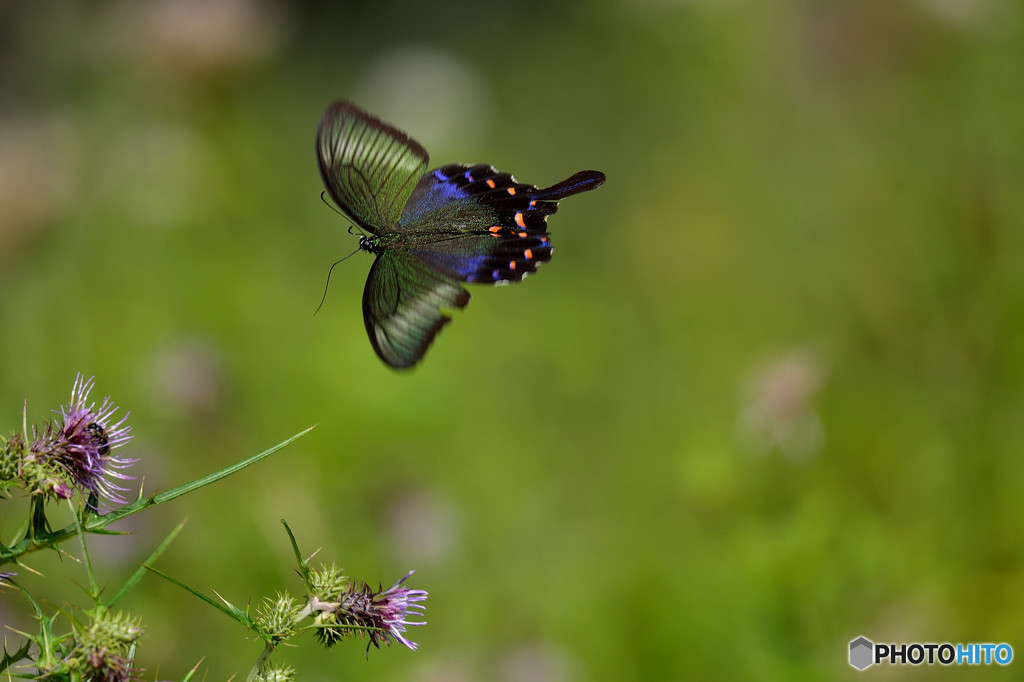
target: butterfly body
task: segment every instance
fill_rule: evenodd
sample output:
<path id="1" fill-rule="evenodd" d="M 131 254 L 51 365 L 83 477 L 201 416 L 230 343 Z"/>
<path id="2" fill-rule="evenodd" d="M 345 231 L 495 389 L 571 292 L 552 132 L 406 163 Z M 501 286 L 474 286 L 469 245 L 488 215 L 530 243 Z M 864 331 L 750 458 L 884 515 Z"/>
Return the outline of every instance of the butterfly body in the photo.
<path id="1" fill-rule="evenodd" d="M 348 102 L 338 101 L 328 107 L 317 132 L 316 149 L 321 176 L 332 198 L 368 236 L 360 236 L 359 247 L 376 255 L 363 295 L 364 321 L 373 347 L 382 360 L 394 368 L 409 368 L 419 361 L 436 335 L 451 320 L 440 309 L 465 307 L 471 297 L 461 282 L 499 284 L 519 281 L 549 259 L 554 250 L 547 233 L 547 217 L 556 211 L 559 199 L 600 186 L 605 178 L 599 171 L 582 171 L 550 187 L 537 189 L 487 165 L 451 164 L 426 172 L 428 153 L 413 139 Z"/>

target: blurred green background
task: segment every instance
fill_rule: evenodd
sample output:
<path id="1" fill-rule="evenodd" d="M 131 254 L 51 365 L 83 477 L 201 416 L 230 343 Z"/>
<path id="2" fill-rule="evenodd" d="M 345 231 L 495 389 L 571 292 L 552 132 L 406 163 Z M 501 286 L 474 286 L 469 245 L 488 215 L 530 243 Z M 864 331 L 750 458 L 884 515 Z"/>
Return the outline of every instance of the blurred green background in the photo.
<path id="1" fill-rule="evenodd" d="M 19 429 L 24 399 L 31 424 L 67 400 L 76 371 L 98 377 L 95 392 L 130 410 L 136 471 L 149 491 L 171 487 L 264 449 L 315 422 L 311 435 L 239 476 L 128 520 L 129 538 L 96 539 L 93 552 L 103 580 L 114 587 L 184 517 L 189 525 L 158 565 L 176 578 L 239 603 L 299 587 L 280 518 L 290 521 L 303 547 L 376 584 L 418 569 L 409 585 L 430 591 L 420 650 L 365 654 L 358 641 L 321 652 L 310 637 L 284 655 L 304 679 L 450 680 L 858 679 L 846 661 L 849 640 L 1009 642 L 1023 655 L 1024 314 L 1024 8 L 1010 0 L 849 1 L 641 0 L 600 3 L 295 3 L 234 0 L 91 3 L 5 3 L 0 17 L 0 431 Z M 314 317 L 329 264 L 357 247 L 345 221 L 322 204 L 312 141 L 323 108 L 337 96 L 351 99 L 421 140 L 436 164 L 485 161 L 530 183 L 550 184 L 586 167 L 607 173 L 604 188 L 565 201 L 551 223 L 556 258 L 521 286 L 480 288 L 413 373 L 394 373 L 373 356 L 359 307 L 370 258 L 362 253 L 336 268 L 324 308 Z M 122 604 L 145 619 L 139 662 L 149 679 L 178 679 L 202 657 L 207 680 L 245 674 L 261 648 L 234 623 L 154 576 Z M 82 604 L 80 565 L 36 554 L 30 561 L 47 579 L 24 578 L 39 596 Z M 901 669 L 888 679 L 1012 674 L 1012 669 Z M 23 599 L 0 596 L 0 621 L 29 628 Z"/>

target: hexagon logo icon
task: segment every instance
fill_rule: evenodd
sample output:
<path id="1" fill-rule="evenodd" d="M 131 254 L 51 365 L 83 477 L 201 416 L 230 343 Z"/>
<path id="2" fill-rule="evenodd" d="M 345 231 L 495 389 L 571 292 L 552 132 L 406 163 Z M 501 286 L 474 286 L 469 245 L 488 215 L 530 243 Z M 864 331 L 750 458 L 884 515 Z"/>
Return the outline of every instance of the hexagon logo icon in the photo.
<path id="1" fill-rule="evenodd" d="M 862 671 L 873 664 L 873 643 L 865 637 L 861 636 L 850 642 L 849 647 L 849 664 L 853 667 Z"/>

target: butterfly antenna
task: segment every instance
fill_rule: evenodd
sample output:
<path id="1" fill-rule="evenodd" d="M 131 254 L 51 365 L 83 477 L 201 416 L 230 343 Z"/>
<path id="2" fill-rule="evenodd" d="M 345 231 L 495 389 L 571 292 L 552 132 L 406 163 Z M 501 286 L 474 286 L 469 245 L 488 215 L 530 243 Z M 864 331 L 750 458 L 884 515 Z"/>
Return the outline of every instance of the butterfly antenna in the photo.
<path id="1" fill-rule="evenodd" d="M 325 290 L 321 301 L 314 313 L 314 317 L 318 313 L 325 301 L 327 292 L 329 285 L 330 277 L 334 267 L 357 253 L 362 248 L 360 247 L 353 252 L 333 263 L 329 270 L 325 286 Z"/>
<path id="2" fill-rule="evenodd" d="M 350 223 L 348 230 L 349 234 L 355 234 L 352 229 L 355 227 L 361 235 L 364 234 L 362 230 L 355 225 L 351 220 L 349 216 L 329 202 L 325 198 L 326 191 L 322 191 L 320 196 L 323 203 Z"/>
<path id="3" fill-rule="evenodd" d="M 320 196 L 323 203 L 329 207 L 329 208 L 343 217 L 347 219 L 349 218 L 345 214 L 332 204 L 325 199 L 326 191 L 322 191 Z"/>

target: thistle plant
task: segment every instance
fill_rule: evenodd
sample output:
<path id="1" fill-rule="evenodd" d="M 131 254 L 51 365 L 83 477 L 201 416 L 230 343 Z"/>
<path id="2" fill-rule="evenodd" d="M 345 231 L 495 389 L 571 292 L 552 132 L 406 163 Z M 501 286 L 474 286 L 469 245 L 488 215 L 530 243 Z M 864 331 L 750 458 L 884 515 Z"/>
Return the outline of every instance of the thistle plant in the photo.
<path id="1" fill-rule="evenodd" d="M 38 627 L 34 632 L 13 631 L 22 639 L 18 648 L 8 652 L 5 640 L 0 672 L 12 677 L 58 681 L 118 682 L 142 679 L 143 671 L 136 663 L 137 648 L 146 631 L 140 618 L 114 607 L 149 571 L 171 581 L 243 625 L 265 644 L 246 679 L 287 682 L 295 679 L 295 670 L 278 660 L 280 646 L 312 630 L 316 641 L 327 648 L 346 639 L 366 638 L 367 649 L 397 642 L 414 651 L 418 645 L 406 637 L 407 627 L 420 625 L 426 591 L 403 587 L 412 570 L 386 590 L 347 576 L 333 565 L 309 566 L 314 554 L 303 559 L 291 528 L 285 523 L 304 586 L 301 597 L 281 591 L 273 598 L 263 599 L 253 615 L 221 598 L 213 599 L 152 567 L 184 526 L 178 525 L 114 592 L 101 588 L 90 559 L 87 539 L 90 534 L 117 535 L 106 527 L 121 519 L 213 483 L 262 460 L 310 431 L 311 427 L 270 448 L 226 468 L 164 492 L 145 497 L 140 487 L 137 497 L 129 503 L 127 483 L 135 479 L 128 472 L 137 461 L 122 454 L 132 435 L 127 412 L 122 415 L 108 396 L 98 406 L 89 399 L 95 380 L 76 376 L 69 401 L 39 426 L 27 427 L 27 403 L 23 411 L 22 432 L 0 437 L 0 499 L 9 499 L 19 490 L 29 497 L 29 513 L 10 541 L 0 537 L 0 595 L 22 594 Z M 87 607 L 64 606 L 48 613 L 18 579 L 19 571 L 35 572 L 27 561 L 29 554 L 48 548 L 82 562 L 87 574 Z M 48 511 L 58 504 L 71 510 L 73 522 L 54 530 Z M 78 557 L 64 546 L 77 538 Z M 182 679 L 190 680 L 198 671 L 198 663 Z"/>

